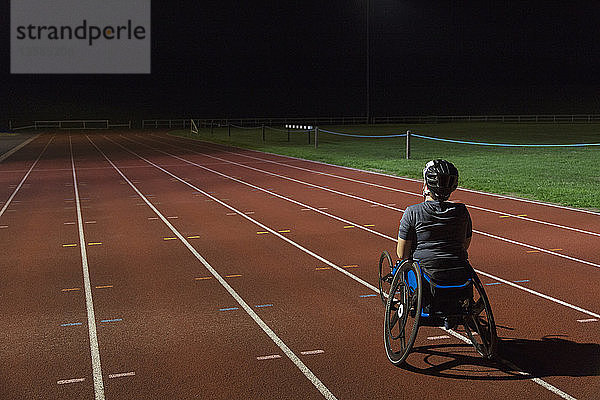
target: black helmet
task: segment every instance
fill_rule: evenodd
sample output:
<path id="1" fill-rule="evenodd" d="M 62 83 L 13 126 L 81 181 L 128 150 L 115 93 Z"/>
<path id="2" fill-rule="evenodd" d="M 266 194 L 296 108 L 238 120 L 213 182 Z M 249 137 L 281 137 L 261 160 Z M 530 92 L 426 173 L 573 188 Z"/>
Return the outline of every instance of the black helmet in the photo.
<path id="1" fill-rule="evenodd" d="M 424 181 L 436 200 L 447 200 L 452 192 L 457 188 L 458 182 L 458 171 L 454 165 L 446 160 L 437 159 L 428 162 L 423 171 Z"/>

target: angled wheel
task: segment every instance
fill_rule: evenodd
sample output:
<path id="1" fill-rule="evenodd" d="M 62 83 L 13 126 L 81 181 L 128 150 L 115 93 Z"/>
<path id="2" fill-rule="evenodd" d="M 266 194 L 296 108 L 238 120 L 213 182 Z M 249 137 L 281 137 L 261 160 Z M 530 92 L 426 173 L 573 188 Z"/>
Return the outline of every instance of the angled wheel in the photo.
<path id="1" fill-rule="evenodd" d="M 496 328 L 490 304 L 481 282 L 475 273 L 473 279 L 474 292 L 473 301 L 471 304 L 469 315 L 465 317 L 464 324 L 465 330 L 474 347 L 479 354 L 485 358 L 491 359 L 496 355 L 497 345 L 497 335 Z"/>
<path id="2" fill-rule="evenodd" d="M 393 262 L 391 256 L 387 251 L 383 251 L 380 257 L 379 262 L 379 280 L 378 280 L 380 296 L 384 306 L 386 305 L 387 298 L 393 277 L 392 272 Z"/>
<path id="3" fill-rule="evenodd" d="M 398 268 L 393 278 L 386 304 L 384 327 L 384 341 L 388 359 L 395 365 L 402 364 L 409 354 L 411 350 L 417 335 L 421 313 L 422 293 L 422 278 L 420 269 L 417 263 L 407 259 Z"/>

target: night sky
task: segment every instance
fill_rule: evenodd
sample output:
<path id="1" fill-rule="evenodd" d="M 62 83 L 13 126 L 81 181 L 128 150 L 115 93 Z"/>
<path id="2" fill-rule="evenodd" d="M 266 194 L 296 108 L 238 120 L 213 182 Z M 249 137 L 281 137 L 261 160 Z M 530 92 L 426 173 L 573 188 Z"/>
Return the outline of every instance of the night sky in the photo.
<path id="1" fill-rule="evenodd" d="M 159 118 L 273 116 L 345 116 L 366 114 L 366 26 L 367 0 L 251 2 L 237 1 L 152 1 L 152 75 L 10 75 L 10 10 L 8 0 L 1 7 L 0 102 L 2 119 L 51 118 Z M 600 1 L 549 2 L 533 1 L 506 1 L 500 2 L 371 0 L 372 115 L 588 113 L 600 114 Z"/>

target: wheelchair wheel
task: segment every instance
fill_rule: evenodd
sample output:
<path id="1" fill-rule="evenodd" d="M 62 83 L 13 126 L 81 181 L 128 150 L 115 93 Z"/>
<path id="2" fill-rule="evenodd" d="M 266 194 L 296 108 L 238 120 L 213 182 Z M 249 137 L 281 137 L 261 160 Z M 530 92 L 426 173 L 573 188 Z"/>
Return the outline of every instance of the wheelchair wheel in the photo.
<path id="1" fill-rule="evenodd" d="M 466 333 L 478 353 L 486 359 L 491 359 L 496 355 L 497 343 L 497 335 L 496 328 L 490 304 L 481 282 L 475 273 L 473 279 L 474 292 L 473 301 L 471 305 L 469 315 L 465 317 L 464 324 Z"/>
<path id="2" fill-rule="evenodd" d="M 417 263 L 407 259 L 400 266 L 393 277 L 386 305 L 384 328 L 384 341 L 388 359 L 396 366 L 404 362 L 411 350 L 417 335 L 421 313 L 422 295 L 422 278 L 420 269 Z"/>
<path id="3" fill-rule="evenodd" d="M 391 272 L 393 266 L 393 262 L 391 256 L 387 251 L 383 251 L 380 257 L 379 264 L 379 279 L 378 281 L 380 297 L 384 306 L 386 305 L 387 298 L 386 296 L 389 291 L 393 276 Z"/>

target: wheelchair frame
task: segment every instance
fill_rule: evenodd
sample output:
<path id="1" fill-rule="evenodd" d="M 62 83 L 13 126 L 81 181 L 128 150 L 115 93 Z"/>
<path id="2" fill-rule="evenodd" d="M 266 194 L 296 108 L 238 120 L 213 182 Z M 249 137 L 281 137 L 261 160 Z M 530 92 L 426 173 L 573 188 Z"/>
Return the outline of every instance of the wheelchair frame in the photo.
<path id="1" fill-rule="evenodd" d="M 438 290 L 442 291 L 448 289 L 460 290 L 472 284 L 473 292 L 471 298 L 457 299 L 456 313 L 447 313 L 442 310 L 431 309 L 429 313 L 423 311 L 424 283 L 425 277 L 418 262 L 411 260 L 403 260 L 392 276 L 391 272 L 394 265 L 388 252 L 384 251 L 380 256 L 379 265 L 379 286 L 380 296 L 386 308 L 384 324 L 384 342 L 388 359 L 395 365 L 400 365 L 406 360 L 414 344 L 420 326 L 444 326 L 444 320 L 453 320 L 464 327 L 467 336 L 476 350 L 483 358 L 490 359 L 496 355 L 497 339 L 496 328 L 490 304 L 482 284 L 474 270 L 466 284 L 442 286 L 431 283 Z"/>

